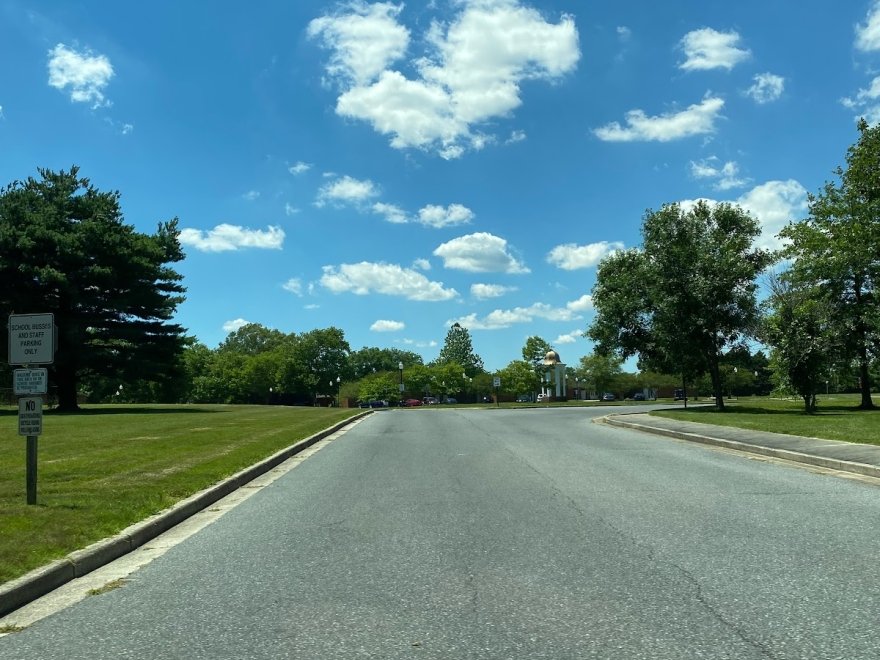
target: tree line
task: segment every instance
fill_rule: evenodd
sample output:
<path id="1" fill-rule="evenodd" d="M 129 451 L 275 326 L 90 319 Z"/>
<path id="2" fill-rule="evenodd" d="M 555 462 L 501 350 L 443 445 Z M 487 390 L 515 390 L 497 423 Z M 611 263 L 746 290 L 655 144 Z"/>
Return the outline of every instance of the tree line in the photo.
<path id="1" fill-rule="evenodd" d="M 801 396 L 809 413 L 816 409 L 817 395 L 834 383 L 853 383 L 860 393 L 860 408 L 871 409 L 880 349 L 880 311 L 876 289 L 880 264 L 880 127 L 859 121 L 859 136 L 832 180 L 808 198 L 808 217 L 791 223 L 779 233 L 785 247 L 775 252 L 756 246 L 761 225 L 741 207 L 726 203 L 666 204 L 643 215 L 642 246 L 615 252 L 600 263 L 592 293 L 596 317 L 584 335 L 595 343 L 595 352 L 567 370 L 568 387 L 598 393 L 615 386 L 619 392 L 678 382 L 684 390 L 709 391 L 721 410 L 731 392 L 766 393 L 771 387 Z M 100 192 L 74 167 L 67 171 L 38 170 L 39 177 L 13 182 L 0 191 L 0 313 L 54 313 L 58 330 L 55 363 L 48 367 L 60 410 L 77 410 L 79 400 L 313 403 L 323 396 L 392 400 L 408 395 L 462 395 L 474 399 L 492 392 L 493 375 L 500 376 L 504 394 L 532 393 L 542 388 L 543 359 L 551 345 L 539 337 L 529 337 L 518 359 L 495 374 L 487 373 L 466 328 L 453 324 L 436 361 L 426 365 L 415 352 L 376 348 L 351 349 L 341 329 L 332 327 L 288 334 L 252 323 L 231 333 L 216 349 L 209 349 L 171 320 L 186 291 L 174 264 L 183 260 L 177 218 L 159 223 L 155 234 L 139 233 L 124 221 L 118 192 Z M 638 359 L 639 374 L 624 375 L 619 366 L 632 356 Z M 0 364 L 0 377 L 10 383 L 9 366 Z M 756 342 L 770 351 L 751 354 Z M 3 344 L 8 341 L 6 324 L 0 324 Z M 768 278 L 763 293 L 758 283 L 761 276 Z"/>

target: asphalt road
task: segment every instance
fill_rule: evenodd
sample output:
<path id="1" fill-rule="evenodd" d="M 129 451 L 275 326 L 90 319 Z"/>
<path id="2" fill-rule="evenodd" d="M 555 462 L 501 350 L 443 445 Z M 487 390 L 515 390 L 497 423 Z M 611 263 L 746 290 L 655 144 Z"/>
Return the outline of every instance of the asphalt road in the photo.
<path id="1" fill-rule="evenodd" d="M 585 409 L 462 410 L 387 410 L 371 416 L 278 480 L 138 572 L 120 588 L 87 599 L 14 634 L 0 638 L 0 658 L 172 658 L 237 659 L 256 658 L 632 659 L 750 658 L 844 660 L 880 659 L 880 487 L 681 442 L 590 423 L 596 412 Z"/>

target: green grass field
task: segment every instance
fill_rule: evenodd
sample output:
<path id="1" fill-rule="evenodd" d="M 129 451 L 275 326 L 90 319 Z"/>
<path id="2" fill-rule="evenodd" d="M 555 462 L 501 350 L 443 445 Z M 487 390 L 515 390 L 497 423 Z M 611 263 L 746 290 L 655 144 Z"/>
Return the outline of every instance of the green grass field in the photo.
<path id="1" fill-rule="evenodd" d="M 359 413 L 357 409 L 219 405 L 157 406 L 88 406 L 78 415 L 44 414 L 43 434 L 38 441 L 38 502 L 33 507 L 26 504 L 25 438 L 17 435 L 17 409 L 0 409 L 0 584 L 115 533 L 236 472 L 343 419 Z"/>
<path id="2" fill-rule="evenodd" d="M 860 399 L 855 395 L 831 395 L 818 397 L 818 413 L 811 415 L 806 415 L 802 401 L 793 399 L 749 398 L 727 401 L 727 410 L 719 413 L 714 407 L 697 407 L 672 411 L 658 411 L 651 414 L 683 420 L 802 436 L 880 445 L 880 410 L 864 411 L 856 409 Z M 875 404 L 880 405 L 880 401 L 875 396 Z"/>

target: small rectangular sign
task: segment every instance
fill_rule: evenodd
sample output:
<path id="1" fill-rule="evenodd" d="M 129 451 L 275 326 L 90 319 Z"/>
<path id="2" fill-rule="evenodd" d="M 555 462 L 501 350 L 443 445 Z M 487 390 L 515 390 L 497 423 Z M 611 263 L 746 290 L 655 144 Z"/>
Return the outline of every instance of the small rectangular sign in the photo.
<path id="1" fill-rule="evenodd" d="M 34 369 L 17 369 L 13 370 L 14 395 L 22 395 L 46 394 L 48 387 L 48 373 L 46 368 L 36 368 Z"/>
<path id="2" fill-rule="evenodd" d="M 21 314 L 9 316 L 9 344 L 8 360 L 10 365 L 50 364 L 54 362 L 55 343 L 54 338 L 54 314 Z"/>
<path id="3" fill-rule="evenodd" d="M 493 387 L 500 387 L 501 383 L 501 381 L 500 377 L 493 377 Z"/>
<path id="4" fill-rule="evenodd" d="M 27 397 L 19 399 L 19 413 L 18 417 L 19 427 L 18 434 L 24 436 L 38 436 L 42 434 L 42 398 L 38 397 Z"/>

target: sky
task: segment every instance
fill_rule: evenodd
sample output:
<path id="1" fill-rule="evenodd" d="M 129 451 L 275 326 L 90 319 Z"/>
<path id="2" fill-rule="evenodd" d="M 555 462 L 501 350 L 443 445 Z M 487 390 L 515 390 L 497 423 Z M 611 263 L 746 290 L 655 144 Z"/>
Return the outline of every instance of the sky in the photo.
<path id="1" fill-rule="evenodd" d="M 151 234 L 159 223 L 178 217 L 186 259 L 176 265 L 188 290 L 174 320 L 212 349 L 245 323 L 256 323 L 288 333 L 338 326 L 354 350 L 369 346 L 415 351 L 427 362 L 437 357 L 452 323 L 467 327 L 488 371 L 518 359 L 528 336 L 544 338 L 572 366 L 593 349 L 583 334 L 594 317 L 590 294 L 600 259 L 615 250 L 640 246 L 643 214 L 668 203 L 705 199 L 738 203 L 762 224 L 761 245 L 775 248 L 778 229 L 807 213 L 807 194 L 820 191 L 857 138 L 856 119 L 880 120 L 880 0 L 760 0 L 631 0 L 616 3 L 579 0 L 432 0 L 428 2 L 189 2 L 154 0 L 150 3 L 0 0 L 0 155 L 0 185 L 75 165 L 100 190 L 119 190 L 126 223 Z"/>

